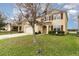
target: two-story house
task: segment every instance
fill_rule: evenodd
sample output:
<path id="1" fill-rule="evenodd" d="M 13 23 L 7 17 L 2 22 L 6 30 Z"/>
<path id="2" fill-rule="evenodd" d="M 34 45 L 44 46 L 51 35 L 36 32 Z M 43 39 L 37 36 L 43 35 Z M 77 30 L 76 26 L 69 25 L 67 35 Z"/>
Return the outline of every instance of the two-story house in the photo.
<path id="1" fill-rule="evenodd" d="M 40 17 L 37 18 L 37 21 L 41 23 L 42 21 L 42 24 L 37 23 L 36 25 L 35 23 L 35 32 L 41 32 L 43 34 L 48 34 L 49 31 L 65 31 L 63 32 L 67 33 L 67 25 L 68 17 L 66 12 L 57 10 L 53 10 L 53 11 L 48 13 L 47 15 Z M 23 21 L 21 25 L 11 25 L 11 31 L 13 28 L 17 28 L 17 31 L 23 31 L 25 33 L 29 34 L 33 34 L 32 28 L 29 24 L 28 22 L 24 21 Z M 9 25 L 9 27 L 10 27 L 10 26 Z M 9 29 L 10 31 L 10 28 Z"/>

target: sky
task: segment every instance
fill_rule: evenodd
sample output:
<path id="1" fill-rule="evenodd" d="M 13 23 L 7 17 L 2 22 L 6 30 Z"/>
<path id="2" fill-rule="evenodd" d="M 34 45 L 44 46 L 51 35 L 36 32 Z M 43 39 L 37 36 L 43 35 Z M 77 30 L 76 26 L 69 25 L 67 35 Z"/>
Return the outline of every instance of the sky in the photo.
<path id="1" fill-rule="evenodd" d="M 53 2 L 52 7 L 56 9 L 60 9 L 64 11 L 67 11 L 68 15 L 68 24 L 67 25 L 68 29 L 77 29 L 78 25 L 77 27 L 77 21 L 78 19 L 77 18 L 79 10 L 78 6 L 79 8 L 79 4 L 73 4 L 75 3 L 71 4 L 73 3 L 69 4 L 65 3 L 67 4 L 59 3 L 54 3 Z M 17 11 L 15 8 L 16 8 L 15 4 L 11 3 L 3 3 L 1 4 L 0 2 L 0 11 L 2 11 L 8 18 L 13 18 L 15 14 Z M 12 19 L 8 19 L 10 20 Z"/>
<path id="2" fill-rule="evenodd" d="M 11 3 L 7 4 L 9 3 L 0 3 L 0 9 L 3 13 L 4 11 L 4 14 L 8 16 L 12 16 L 13 12 L 13 8 L 15 8 L 15 5 Z"/>

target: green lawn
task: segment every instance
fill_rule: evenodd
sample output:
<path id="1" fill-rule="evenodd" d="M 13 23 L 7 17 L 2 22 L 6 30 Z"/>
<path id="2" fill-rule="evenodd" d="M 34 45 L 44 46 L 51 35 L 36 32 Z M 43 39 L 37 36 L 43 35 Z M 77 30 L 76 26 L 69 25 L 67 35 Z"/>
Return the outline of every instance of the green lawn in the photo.
<path id="1" fill-rule="evenodd" d="M 70 54 L 70 56 L 72 55 L 75 56 L 73 55 L 77 56 L 78 55 L 79 57 L 79 37 L 77 37 L 74 35 L 70 35 L 60 36 L 46 35 L 38 35 L 37 37 L 37 41 L 41 43 L 40 44 L 36 44 L 36 45 L 32 43 L 32 36 L 26 36 L 15 38 L 8 39 L 4 40 L 0 40 L 0 55 L 4 55 L 4 56 L 8 55 L 11 56 L 9 55 L 13 56 L 17 55 L 18 56 L 23 56 L 21 55 L 26 56 L 33 56 L 40 55 L 35 52 L 40 48 L 42 48 L 42 52 L 41 55 L 46 56 L 66 56 L 64 55 L 69 56 Z"/>
<path id="2" fill-rule="evenodd" d="M 7 32 L 8 31 L 1 32 L 0 30 L 0 35 L 11 34 L 18 33 L 13 31 Z"/>

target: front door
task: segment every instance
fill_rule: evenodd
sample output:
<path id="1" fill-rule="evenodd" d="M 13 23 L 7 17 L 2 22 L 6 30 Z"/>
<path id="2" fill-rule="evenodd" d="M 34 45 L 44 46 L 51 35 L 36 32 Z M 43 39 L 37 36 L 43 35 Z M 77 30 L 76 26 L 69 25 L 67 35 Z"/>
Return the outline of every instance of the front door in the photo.
<path id="1" fill-rule="evenodd" d="M 13 26 L 12 29 L 12 31 L 18 31 L 18 26 Z"/>
<path id="2" fill-rule="evenodd" d="M 46 26 L 43 26 L 43 34 L 46 34 L 47 29 Z"/>

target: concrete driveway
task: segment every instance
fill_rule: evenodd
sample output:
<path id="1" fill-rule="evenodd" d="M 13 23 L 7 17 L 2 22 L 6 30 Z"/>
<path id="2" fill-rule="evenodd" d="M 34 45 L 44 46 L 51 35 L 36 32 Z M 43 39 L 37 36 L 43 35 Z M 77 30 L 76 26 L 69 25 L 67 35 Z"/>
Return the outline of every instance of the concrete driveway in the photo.
<path id="1" fill-rule="evenodd" d="M 10 34 L 4 35 L 0 35 L 0 40 L 3 39 L 8 39 L 9 38 L 22 36 L 27 35 L 26 33 L 18 33 L 16 34 Z"/>

